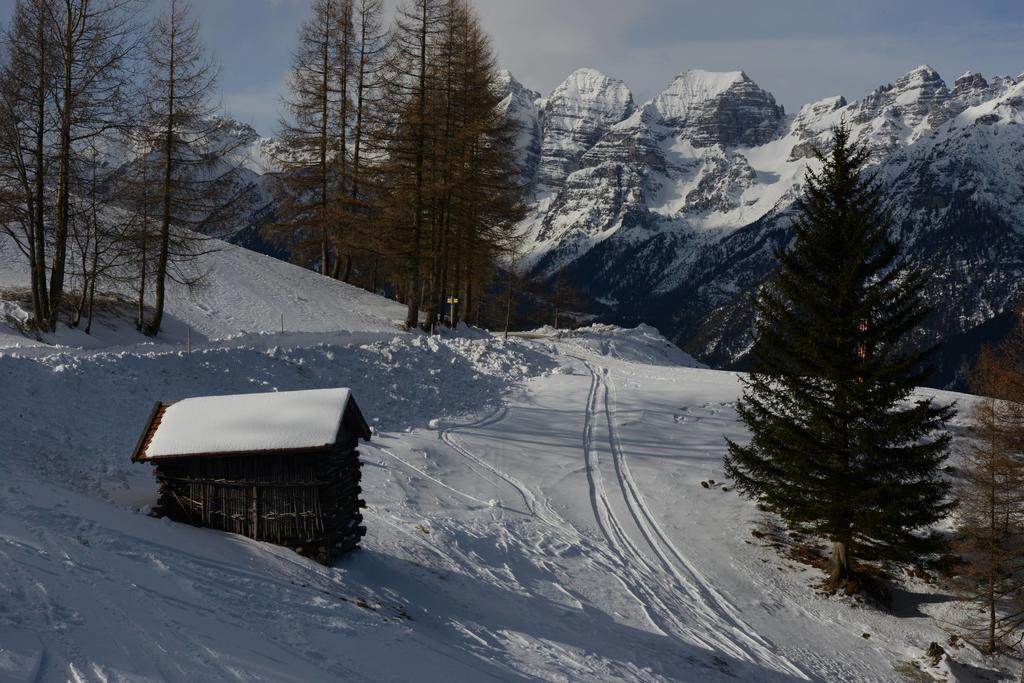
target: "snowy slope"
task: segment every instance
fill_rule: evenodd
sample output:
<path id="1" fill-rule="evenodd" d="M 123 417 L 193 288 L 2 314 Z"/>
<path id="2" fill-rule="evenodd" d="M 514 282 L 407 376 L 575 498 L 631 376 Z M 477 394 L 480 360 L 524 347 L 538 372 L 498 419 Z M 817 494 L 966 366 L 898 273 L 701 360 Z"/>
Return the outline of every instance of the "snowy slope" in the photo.
<path id="1" fill-rule="evenodd" d="M 212 240 L 205 246 L 214 249 L 192 269 L 192 274 L 204 276 L 200 285 L 192 290 L 173 282 L 168 283 L 168 307 L 163 330 L 155 342 L 185 342 L 187 327 L 191 328 L 193 344 L 251 334 L 279 333 L 283 325 L 285 332 L 327 333 L 342 330 L 353 332 L 397 331 L 406 311 L 399 304 L 361 289 L 316 274 L 306 269 L 223 242 Z M 16 331 L 14 321 L 26 321 L 31 314 L 26 303 L 17 303 L 11 292 L 24 292 L 28 281 L 28 265 L 7 238 L 0 236 L 0 292 L 7 292 L 7 296 L 0 295 L 0 349 L 40 344 Z M 107 313 L 90 336 L 62 325 L 55 337 L 43 339 L 47 344 L 91 348 L 154 341 L 134 331 L 130 306 L 123 310 Z M 126 289 L 120 293 L 130 301 L 135 295 Z"/>
<path id="2" fill-rule="evenodd" d="M 908 580 L 897 594 L 895 615 L 821 596 L 809 587 L 815 575 L 780 557 L 749 531 L 764 520 L 752 505 L 708 480 L 722 481 L 723 436 L 743 437 L 732 404 L 738 393 L 737 375 L 704 369 L 649 328 L 629 330 L 600 326 L 570 333 L 543 330 L 506 341 L 485 335 L 434 337 L 398 332 L 392 325 L 396 305 L 237 250 L 227 250 L 193 303 L 177 303 L 180 319 L 212 333 L 191 355 L 172 337 L 155 346 L 115 335 L 110 348 L 8 348 L 0 353 L 0 614 L 0 681 L 92 681 L 450 681 L 454 680 L 647 681 L 892 681 L 897 666 L 914 668 L 930 642 L 946 640 L 937 618 L 949 618 L 951 607 L 935 589 Z M 279 547 L 149 517 L 156 493 L 149 466 L 128 461 L 153 401 L 204 395 L 349 387 L 374 430 L 374 442 L 362 446 L 367 535 L 362 549 L 324 568 Z M 294 292 L 307 300 L 299 330 L 274 334 L 272 324 L 254 325 L 239 337 L 235 318 L 218 309 L 205 321 L 202 307 L 223 306 L 230 291 L 254 324 Z M 992 668 L 965 651 L 955 651 L 958 681 Z"/>

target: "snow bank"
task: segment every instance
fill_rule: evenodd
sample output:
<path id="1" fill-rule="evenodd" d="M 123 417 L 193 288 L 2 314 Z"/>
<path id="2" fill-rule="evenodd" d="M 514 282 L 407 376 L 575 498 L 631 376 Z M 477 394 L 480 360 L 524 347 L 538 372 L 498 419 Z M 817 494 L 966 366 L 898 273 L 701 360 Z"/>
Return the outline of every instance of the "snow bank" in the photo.
<path id="1" fill-rule="evenodd" d="M 202 349 L 193 353 L 139 349 L 86 353 L 65 350 L 34 358 L 0 353 L 0 405 L 13 407 L 0 412 L 0 434 L 5 434 L 4 460 L 23 463 L 47 479 L 79 490 L 83 488 L 109 496 L 126 487 L 129 477 L 148 475 L 133 470 L 128 458 L 155 402 L 179 400 L 196 396 L 317 389 L 325 387 L 349 387 L 369 424 L 377 431 L 400 431 L 427 426 L 431 419 L 450 420 L 485 413 L 497 406 L 511 387 L 527 378 L 549 373 L 555 363 L 520 340 L 441 338 L 422 335 L 338 334 L 332 343 L 263 346 L 255 344 Z"/>
<path id="2" fill-rule="evenodd" d="M 597 324 L 591 326 L 572 330 L 555 331 L 549 327 L 540 329 L 538 333 L 564 340 L 568 340 L 585 349 L 613 359 L 645 364 L 691 368 L 707 368 L 690 355 L 662 336 L 658 330 L 651 326 L 642 324 L 634 328 L 624 328 L 613 325 Z"/>

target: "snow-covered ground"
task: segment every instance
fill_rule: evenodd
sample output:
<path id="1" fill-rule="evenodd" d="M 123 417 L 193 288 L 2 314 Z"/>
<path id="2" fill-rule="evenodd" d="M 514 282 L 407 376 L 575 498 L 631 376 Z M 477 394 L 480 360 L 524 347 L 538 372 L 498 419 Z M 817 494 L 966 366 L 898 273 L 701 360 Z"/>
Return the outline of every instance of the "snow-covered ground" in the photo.
<path id="1" fill-rule="evenodd" d="M 932 640 L 944 643 L 945 598 L 921 583 L 897 590 L 894 614 L 814 592 L 814 573 L 783 558 L 750 533 L 763 519 L 754 506 L 720 485 L 725 435 L 743 438 L 732 404 L 739 391 L 736 375 L 701 368 L 650 329 L 625 330 L 603 327 L 570 333 L 547 330 L 503 341 L 483 334 L 437 337 L 397 332 L 401 309 L 396 304 L 235 248 L 216 255 L 207 287 L 188 301 L 178 292 L 171 314 L 203 336 L 187 354 L 176 331 L 152 345 L 113 325 L 109 336 L 76 349 L 72 333 L 29 346 L 11 329 L 0 361 L 0 681 L 266 681 L 405 680 L 899 681 L 896 667 L 912 668 Z M 153 402 L 193 396 L 349 386 L 376 434 L 362 449 L 367 533 L 362 549 L 325 568 L 280 547 L 147 516 L 156 494 L 149 467 L 128 461 Z M 969 681 L 985 675 L 985 666 L 962 649 L 954 652 L 971 666 L 943 665 L 931 670 Z M 9 259 L 0 265 L 0 288 L 18 286 L 19 269 Z"/>

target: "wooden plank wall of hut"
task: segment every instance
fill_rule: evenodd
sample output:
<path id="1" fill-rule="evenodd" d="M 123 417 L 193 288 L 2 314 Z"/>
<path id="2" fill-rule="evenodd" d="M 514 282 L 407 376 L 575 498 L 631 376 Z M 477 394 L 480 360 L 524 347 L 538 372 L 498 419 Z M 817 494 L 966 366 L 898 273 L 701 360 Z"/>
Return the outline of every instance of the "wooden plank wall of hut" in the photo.
<path id="1" fill-rule="evenodd" d="M 321 562 L 329 562 L 332 553 L 353 550 L 365 533 L 360 510 L 366 503 L 359 498 L 361 475 L 358 451 L 348 448 L 316 454 L 265 454 L 249 456 L 197 457 L 156 462 L 155 473 L 160 493 L 157 512 L 179 521 L 223 530 L 290 547 Z"/>

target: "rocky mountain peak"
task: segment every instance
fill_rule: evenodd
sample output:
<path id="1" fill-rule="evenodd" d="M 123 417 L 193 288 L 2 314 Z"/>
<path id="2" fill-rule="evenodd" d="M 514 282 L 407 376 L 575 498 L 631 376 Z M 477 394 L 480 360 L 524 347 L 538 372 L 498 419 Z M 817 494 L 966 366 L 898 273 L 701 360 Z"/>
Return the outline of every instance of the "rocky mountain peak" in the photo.
<path id="1" fill-rule="evenodd" d="M 503 96 L 499 108 L 516 127 L 515 150 L 517 162 L 521 170 L 521 176 L 524 186 L 531 187 L 539 169 L 541 155 L 542 131 L 540 110 L 536 102 L 540 99 L 540 94 L 525 87 L 509 72 L 503 70 L 498 73 L 496 85 L 499 95 Z"/>
<path id="2" fill-rule="evenodd" d="M 965 91 L 984 90 L 988 88 L 989 84 L 981 73 L 968 71 L 963 75 L 955 80 L 954 85 L 954 93 L 959 94 Z"/>
<path id="3" fill-rule="evenodd" d="M 671 125 L 684 125 L 691 115 L 708 101 L 719 97 L 737 83 L 750 79 L 741 71 L 725 72 L 715 72 L 693 69 L 678 75 L 666 90 L 659 94 L 653 101 L 653 107 L 665 122 Z"/>
<path id="4" fill-rule="evenodd" d="M 940 74 L 930 66 L 925 63 L 916 67 L 896 81 L 896 88 L 900 90 L 906 90 L 916 88 L 930 88 L 932 89 L 945 88 L 945 84 Z"/>
<path id="5" fill-rule="evenodd" d="M 776 135 L 785 114 L 783 107 L 777 105 L 773 96 L 761 88 L 742 71 L 716 72 L 694 69 L 680 74 L 667 89 L 657 96 L 646 108 L 646 116 L 678 131 L 681 138 L 689 139 L 696 147 L 757 145 L 766 142 Z"/>
<path id="6" fill-rule="evenodd" d="M 793 119 L 792 128 L 793 136 L 798 140 L 790 152 L 790 160 L 794 161 L 811 157 L 818 146 L 819 138 L 829 130 L 836 117 L 836 113 L 849 106 L 847 100 L 841 96 L 832 96 L 815 102 L 804 105 Z"/>
<path id="7" fill-rule="evenodd" d="M 223 136 L 229 136 L 239 141 L 244 144 L 254 142 L 261 138 L 261 137 L 254 127 L 247 123 L 242 122 L 228 116 L 220 115 L 216 115 L 211 118 L 211 122 L 217 126 L 219 134 Z"/>
<path id="8" fill-rule="evenodd" d="M 529 99 L 529 101 L 534 102 L 542 97 L 539 93 L 526 87 L 508 70 L 499 70 L 496 75 L 496 85 L 498 93 L 502 96 L 514 95 L 518 99 Z"/>
<path id="9" fill-rule="evenodd" d="M 559 187 L 572 171 L 576 170 L 579 160 L 585 152 L 595 145 L 612 126 L 630 116 L 635 109 L 632 93 L 623 81 L 611 78 L 594 69 L 585 68 L 574 71 L 546 100 L 542 100 L 543 152 L 540 164 L 540 187 L 547 189 Z"/>
<path id="10" fill-rule="evenodd" d="M 893 84 L 880 86 L 853 107 L 856 111 L 852 120 L 856 123 L 865 123 L 880 116 L 902 120 L 903 125 L 912 128 L 927 118 L 933 127 L 950 118 L 955 112 L 947 111 L 947 105 L 951 98 L 951 94 L 942 78 L 934 69 L 927 65 L 920 65 L 900 78 Z"/>
<path id="11" fill-rule="evenodd" d="M 582 68 L 576 70 L 557 87 L 546 103 L 547 107 L 567 102 L 594 102 L 608 105 L 609 110 L 632 110 L 633 104 L 632 94 L 623 81 L 609 77 L 599 71 L 589 68 Z"/>
<path id="12" fill-rule="evenodd" d="M 794 124 L 796 128 L 801 128 L 811 124 L 816 120 L 830 113 L 846 107 L 848 103 L 844 96 L 832 96 L 804 105 L 800 110 L 794 120 Z"/>

